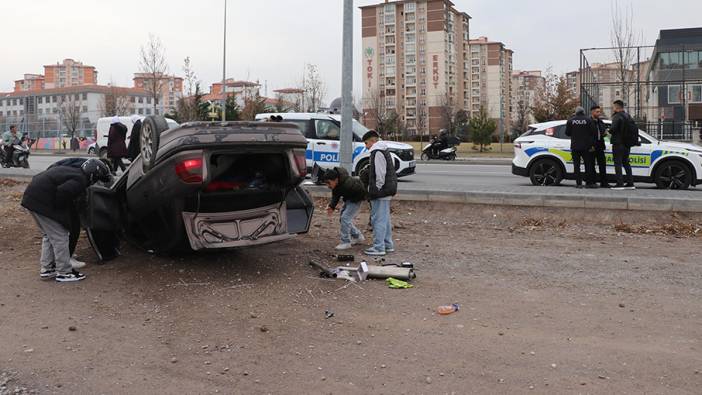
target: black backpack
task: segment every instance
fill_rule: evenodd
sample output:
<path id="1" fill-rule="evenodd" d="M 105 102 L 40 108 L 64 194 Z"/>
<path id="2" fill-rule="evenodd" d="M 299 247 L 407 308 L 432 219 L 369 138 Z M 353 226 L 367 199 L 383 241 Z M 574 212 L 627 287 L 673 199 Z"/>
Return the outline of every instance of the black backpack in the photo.
<path id="1" fill-rule="evenodd" d="M 639 129 L 634 119 L 628 113 L 625 120 L 626 126 L 624 137 L 624 142 L 626 146 L 630 147 L 637 146 L 641 145 L 639 137 Z"/>

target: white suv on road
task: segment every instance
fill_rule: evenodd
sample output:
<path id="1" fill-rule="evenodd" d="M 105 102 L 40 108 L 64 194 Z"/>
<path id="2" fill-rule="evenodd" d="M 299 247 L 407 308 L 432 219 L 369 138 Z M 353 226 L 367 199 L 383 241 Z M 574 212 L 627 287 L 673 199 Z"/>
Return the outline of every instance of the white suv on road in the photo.
<path id="1" fill-rule="evenodd" d="M 655 183 L 661 189 L 684 189 L 702 183 L 702 147 L 691 144 L 657 140 L 643 131 L 639 131 L 640 145 L 631 148 L 630 162 L 635 182 Z M 514 157 L 512 167 L 513 174 L 530 178 L 532 184 L 545 186 L 557 185 L 564 179 L 574 179 L 574 170 L 570 148 L 570 138 L 565 135 L 566 120 L 530 125 L 529 130 L 514 141 Z M 614 180 L 614 165 L 611 145 L 607 136 L 606 141 L 607 175 L 610 181 Z M 611 121 L 605 120 L 606 125 L 610 125 Z"/>
<path id="2" fill-rule="evenodd" d="M 341 119 L 341 115 L 318 113 L 266 113 L 256 115 L 256 120 L 262 120 L 275 115 L 282 117 L 283 122 L 296 124 L 307 139 L 308 143 L 306 152 L 307 166 L 310 170 L 315 164 L 325 169 L 340 166 L 339 151 L 339 144 Z M 398 177 L 408 176 L 415 173 L 416 165 L 413 146 L 407 144 L 390 141 L 386 141 L 395 164 Z M 368 164 L 370 154 L 360 138 L 369 130 L 354 118 L 353 123 L 353 169 L 356 174 Z"/>

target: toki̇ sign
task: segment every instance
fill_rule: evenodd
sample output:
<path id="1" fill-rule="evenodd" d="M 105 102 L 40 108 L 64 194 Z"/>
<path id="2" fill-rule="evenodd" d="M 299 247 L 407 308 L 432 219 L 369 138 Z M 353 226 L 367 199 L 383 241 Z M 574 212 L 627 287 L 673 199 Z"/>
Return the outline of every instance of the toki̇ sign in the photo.
<path id="1" fill-rule="evenodd" d="M 373 61 L 374 49 L 371 47 L 367 47 L 364 52 L 365 52 L 366 64 L 366 70 L 368 82 L 368 86 L 369 90 L 372 86 L 373 70 Z"/>
<path id="2" fill-rule="evenodd" d="M 439 84 L 439 59 L 438 55 L 433 55 L 432 58 L 432 77 L 434 88 L 437 89 Z"/>

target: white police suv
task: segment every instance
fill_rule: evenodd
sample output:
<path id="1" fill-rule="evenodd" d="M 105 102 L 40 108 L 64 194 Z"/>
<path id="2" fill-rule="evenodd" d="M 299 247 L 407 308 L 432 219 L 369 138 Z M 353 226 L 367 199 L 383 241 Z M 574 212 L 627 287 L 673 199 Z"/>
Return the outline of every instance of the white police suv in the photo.
<path id="1" fill-rule="evenodd" d="M 574 170 L 570 146 L 570 138 L 565 135 L 566 120 L 530 125 L 529 130 L 514 141 L 515 154 L 512 165 L 512 174 L 530 178 L 532 184 L 544 186 L 557 185 L 564 179 L 574 179 Z M 663 189 L 685 189 L 702 183 L 702 147 L 691 144 L 658 140 L 639 130 L 640 146 L 631 147 L 630 161 L 635 181 L 653 183 Z M 614 165 L 611 145 L 607 136 L 606 141 L 607 175 L 611 182 L 614 178 Z M 607 126 L 612 122 L 605 120 Z"/>
<path id="2" fill-rule="evenodd" d="M 307 166 L 310 170 L 315 164 L 325 169 L 340 166 L 339 147 L 341 116 L 335 114 L 313 113 L 265 113 L 256 115 L 256 120 L 262 120 L 274 116 L 281 116 L 284 122 L 296 124 L 307 139 L 308 143 L 306 152 Z M 415 173 L 416 165 L 413 147 L 407 144 L 387 141 L 391 156 L 394 160 L 398 177 L 408 176 Z M 353 124 L 353 169 L 356 174 L 368 164 L 370 154 L 361 140 L 363 135 L 370 130 L 354 119 Z"/>

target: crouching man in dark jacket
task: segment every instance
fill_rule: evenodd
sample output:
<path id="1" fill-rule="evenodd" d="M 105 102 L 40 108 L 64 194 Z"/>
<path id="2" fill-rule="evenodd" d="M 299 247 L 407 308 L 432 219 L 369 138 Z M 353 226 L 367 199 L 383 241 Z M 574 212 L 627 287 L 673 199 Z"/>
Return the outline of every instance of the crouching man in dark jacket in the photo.
<path id="1" fill-rule="evenodd" d="M 363 140 L 370 153 L 370 166 L 368 188 L 368 193 L 371 203 L 371 220 L 373 228 L 374 238 L 373 246 L 363 252 L 368 256 L 382 256 L 395 251 L 394 243 L 392 239 L 392 226 L 390 216 L 390 209 L 391 199 L 397 192 L 397 176 L 394 163 L 385 143 L 381 141 L 378 133 L 372 130 L 363 135 Z"/>
<path id="2" fill-rule="evenodd" d="M 354 219 L 360 209 L 362 202 L 366 200 L 366 192 L 363 184 L 359 178 L 350 176 L 345 168 L 338 167 L 325 171 L 322 176 L 322 180 L 332 191 L 332 200 L 327 208 L 327 212 L 330 216 L 334 211 L 342 197 L 344 201 L 344 205 L 341 210 L 340 221 L 340 244 L 335 247 L 336 250 L 346 250 L 352 248 L 352 246 L 364 242 L 365 238 L 361 232 L 354 224 Z"/>
<path id="3" fill-rule="evenodd" d="M 40 278 L 44 279 L 55 278 L 57 282 L 71 282 L 83 280 L 86 276 L 72 268 L 70 260 L 69 243 L 71 220 L 71 207 L 76 199 L 80 198 L 86 191 L 89 186 L 100 180 L 109 181 L 110 172 L 106 165 L 98 159 L 89 159 L 79 168 L 63 166 L 54 167 L 43 172 L 34 177 L 25 191 L 21 205 L 29 210 L 43 234 L 42 243 Z"/>

